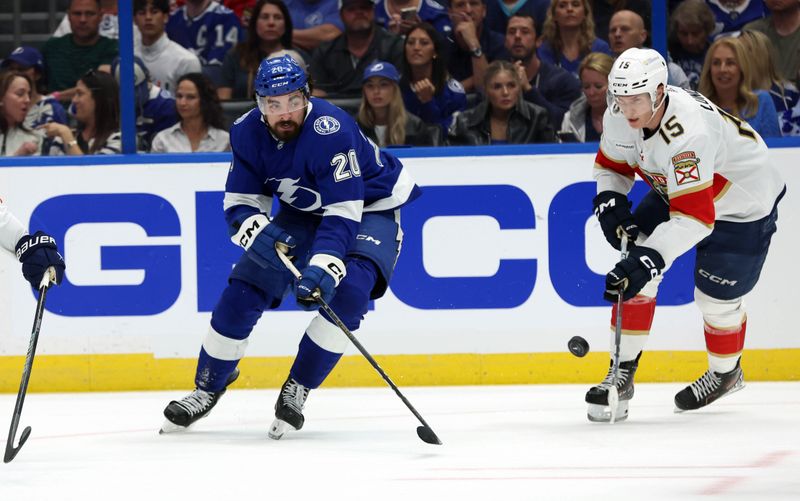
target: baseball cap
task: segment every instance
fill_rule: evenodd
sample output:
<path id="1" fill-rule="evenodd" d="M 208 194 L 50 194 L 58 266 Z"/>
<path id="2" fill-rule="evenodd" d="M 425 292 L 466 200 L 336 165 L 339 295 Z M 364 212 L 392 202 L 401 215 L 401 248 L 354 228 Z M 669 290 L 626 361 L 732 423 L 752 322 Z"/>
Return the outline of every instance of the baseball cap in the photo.
<path id="1" fill-rule="evenodd" d="M 400 74 L 394 65 L 388 62 L 378 61 L 371 65 L 365 70 L 362 81 L 363 82 L 373 77 L 381 77 L 386 78 L 395 82 L 399 82 L 400 78 Z"/>
<path id="2" fill-rule="evenodd" d="M 28 46 L 21 46 L 14 49 L 2 62 L 2 67 L 7 67 L 9 63 L 14 62 L 23 67 L 28 68 L 33 67 L 43 73 L 44 71 L 44 64 L 42 54 L 35 48 Z"/>
<path id="3" fill-rule="evenodd" d="M 358 4 L 366 3 L 370 4 L 374 4 L 376 2 L 373 0 L 338 0 L 338 6 L 340 11 L 343 7 Z"/>

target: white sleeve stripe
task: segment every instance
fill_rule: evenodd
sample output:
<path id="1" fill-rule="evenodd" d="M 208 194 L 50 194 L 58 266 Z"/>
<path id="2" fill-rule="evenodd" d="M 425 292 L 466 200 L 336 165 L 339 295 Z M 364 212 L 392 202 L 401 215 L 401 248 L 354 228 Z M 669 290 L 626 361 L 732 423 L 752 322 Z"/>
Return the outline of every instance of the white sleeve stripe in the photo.
<path id="1" fill-rule="evenodd" d="M 207 334 L 202 344 L 207 354 L 214 358 L 227 361 L 233 361 L 240 360 L 244 356 L 248 343 L 248 338 L 238 340 L 226 337 L 214 330 L 213 327 L 209 327 Z"/>
<path id="2" fill-rule="evenodd" d="M 396 208 L 400 206 L 407 201 L 415 185 L 415 183 L 406 169 L 402 169 L 399 174 L 397 181 L 393 187 L 391 196 L 383 199 L 377 200 L 364 208 L 365 212 L 381 211 Z"/>
<path id="3" fill-rule="evenodd" d="M 269 215 L 271 210 L 271 199 L 263 194 L 252 194 L 230 193 L 226 192 L 224 196 L 223 206 L 223 210 L 227 210 L 232 207 L 238 205 L 244 205 L 251 206 L 259 210 L 259 212 L 263 212 Z"/>
<path id="4" fill-rule="evenodd" d="M 358 200 L 356 201 L 346 201 L 334 203 L 323 207 L 323 217 L 328 216 L 337 216 L 357 222 L 360 222 L 363 210 L 363 200 Z"/>
<path id="5" fill-rule="evenodd" d="M 320 315 L 317 315 L 308 326 L 306 333 L 314 343 L 326 351 L 339 354 L 344 353 L 348 345 L 348 339 L 338 327 Z"/>

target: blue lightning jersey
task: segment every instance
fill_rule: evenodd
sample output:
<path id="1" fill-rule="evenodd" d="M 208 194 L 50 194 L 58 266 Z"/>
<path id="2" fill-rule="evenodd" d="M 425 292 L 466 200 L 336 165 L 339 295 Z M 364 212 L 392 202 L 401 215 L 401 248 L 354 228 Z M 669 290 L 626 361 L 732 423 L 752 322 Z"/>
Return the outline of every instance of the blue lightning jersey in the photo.
<path id="1" fill-rule="evenodd" d="M 281 210 L 292 210 L 321 217 L 311 248 L 311 255 L 321 253 L 333 255 L 342 259 L 355 241 L 362 213 L 382 211 L 398 208 L 418 197 L 422 192 L 398 159 L 381 150 L 360 131 L 354 119 L 343 110 L 321 99 L 311 97 L 304 123 L 298 136 L 287 142 L 280 141 L 271 134 L 258 109 L 254 109 L 238 119 L 230 129 L 230 139 L 233 157 L 226 184 L 224 206 L 226 219 L 230 225 L 258 212 L 269 213 L 273 195 L 280 198 Z"/>
<path id="2" fill-rule="evenodd" d="M 452 25 L 446 8 L 434 0 L 422 0 L 418 6 L 417 14 L 421 21 L 431 24 L 441 34 L 446 38 L 451 37 Z M 391 18 L 385 0 L 378 0 L 375 2 L 374 19 L 377 24 L 387 29 Z"/>
<path id="3" fill-rule="evenodd" d="M 245 39 L 245 31 L 242 27 L 238 18 L 233 11 L 213 0 L 202 13 L 194 18 L 188 18 L 185 5 L 175 10 L 170 16 L 166 26 L 166 31 L 169 39 L 179 44 L 197 55 L 203 65 L 221 65 L 225 55 L 236 44 Z"/>

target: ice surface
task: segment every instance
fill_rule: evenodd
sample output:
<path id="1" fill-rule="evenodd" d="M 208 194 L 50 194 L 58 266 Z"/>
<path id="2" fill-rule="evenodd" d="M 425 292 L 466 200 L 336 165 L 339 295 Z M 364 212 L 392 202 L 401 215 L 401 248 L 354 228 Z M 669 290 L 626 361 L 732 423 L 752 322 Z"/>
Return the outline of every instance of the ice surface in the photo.
<path id="1" fill-rule="evenodd" d="M 561 385 L 401 388 L 445 444 L 441 446 L 424 444 L 415 433 L 418 422 L 389 388 L 313 390 L 308 399 L 305 428 L 276 441 L 266 438 L 278 390 L 230 390 L 211 414 L 186 432 L 159 436 L 163 409 L 170 400 L 184 396 L 184 391 L 125 393 L 33 394 L 27 396 L 20 426 L 32 425 L 32 436 L 12 464 L 0 464 L 0 501 L 76 500 L 330 500 L 426 500 L 643 499 L 800 499 L 800 383 L 748 383 L 746 389 L 697 412 L 674 414 L 672 399 L 681 384 L 638 384 L 628 420 L 614 425 L 588 422 L 582 385 Z M 0 394 L 0 425 L 7 431 L 16 395 Z"/>

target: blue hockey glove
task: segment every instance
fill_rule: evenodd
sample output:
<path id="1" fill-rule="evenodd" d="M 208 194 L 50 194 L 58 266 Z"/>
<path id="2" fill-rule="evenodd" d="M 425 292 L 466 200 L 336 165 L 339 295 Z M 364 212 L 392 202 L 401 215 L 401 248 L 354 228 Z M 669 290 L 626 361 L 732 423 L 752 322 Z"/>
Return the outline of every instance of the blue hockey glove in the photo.
<path id="1" fill-rule="evenodd" d="M 621 244 L 621 232 L 625 232 L 629 238 L 629 242 L 634 243 L 639 233 L 639 230 L 630 209 L 631 203 L 625 195 L 612 191 L 603 191 L 593 199 L 594 211 L 600 223 L 603 232 L 606 239 L 615 249 L 620 250 Z"/>
<path id="2" fill-rule="evenodd" d="M 616 304 L 620 285 L 623 289 L 623 300 L 627 301 L 638 294 L 647 282 L 661 274 L 666 264 L 659 252 L 651 248 L 638 246 L 630 249 L 627 258 L 617 263 L 613 270 L 606 275 L 606 281 L 604 299 Z"/>
<path id="3" fill-rule="evenodd" d="M 321 298 L 329 304 L 335 294 L 335 289 L 344 277 L 346 273 L 344 263 L 337 257 L 325 254 L 315 254 L 311 259 L 308 266 L 302 270 L 302 277 L 298 282 L 296 290 L 296 299 L 298 304 L 303 310 L 310 311 L 318 309 L 319 305 L 313 297 L 314 290 L 318 290 Z"/>
<path id="4" fill-rule="evenodd" d="M 236 232 L 231 238 L 234 244 L 238 245 L 245 249 L 249 258 L 263 268 L 270 266 L 281 271 L 285 269 L 276 252 L 276 244 L 280 244 L 286 247 L 287 252 L 295 246 L 295 239 L 276 224 L 270 222 L 266 215 L 260 213 L 249 216 L 236 227 L 231 229 Z"/>
<path id="5" fill-rule="evenodd" d="M 33 288 L 38 289 L 48 268 L 52 267 L 55 271 L 55 283 L 59 284 L 63 279 L 65 268 L 65 263 L 57 248 L 55 240 L 50 236 L 38 230 L 33 236 L 29 235 L 22 237 L 16 245 L 16 256 L 22 264 L 22 271 L 25 278 Z"/>

